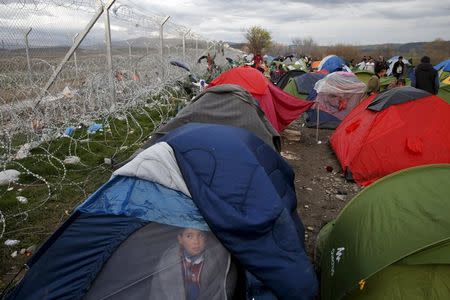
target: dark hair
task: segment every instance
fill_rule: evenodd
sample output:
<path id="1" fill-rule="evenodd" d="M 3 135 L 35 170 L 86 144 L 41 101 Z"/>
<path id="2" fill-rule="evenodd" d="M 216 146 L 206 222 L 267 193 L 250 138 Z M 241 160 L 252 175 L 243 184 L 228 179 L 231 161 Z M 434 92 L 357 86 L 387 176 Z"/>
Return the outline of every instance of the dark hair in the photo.
<path id="1" fill-rule="evenodd" d="M 430 57 L 426 56 L 423 56 L 421 59 L 421 63 L 430 63 Z"/>
<path id="2" fill-rule="evenodd" d="M 402 78 L 398 78 L 400 79 L 397 79 L 396 83 L 397 85 L 401 83 L 402 85 L 406 85 L 406 80 Z"/>
<path id="3" fill-rule="evenodd" d="M 384 70 L 386 70 L 386 68 L 384 64 L 380 62 L 376 62 L 375 65 L 374 70 L 375 74 L 377 74 Z"/>
<path id="4" fill-rule="evenodd" d="M 404 56 L 399 56 L 398 58 L 399 60 L 404 58 L 402 57 Z"/>

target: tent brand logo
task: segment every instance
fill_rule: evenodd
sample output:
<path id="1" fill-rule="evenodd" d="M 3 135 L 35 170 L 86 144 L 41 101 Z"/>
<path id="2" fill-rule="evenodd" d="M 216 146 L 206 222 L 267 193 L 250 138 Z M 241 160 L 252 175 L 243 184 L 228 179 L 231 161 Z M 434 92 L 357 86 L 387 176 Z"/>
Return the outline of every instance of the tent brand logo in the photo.
<path id="1" fill-rule="evenodd" d="M 340 247 L 336 249 L 333 248 L 331 251 L 331 276 L 334 276 L 335 270 L 335 260 L 338 264 L 340 261 L 342 256 L 345 249 L 344 247 Z"/>
<path id="2" fill-rule="evenodd" d="M 345 249 L 344 247 L 339 247 L 341 248 L 337 248 L 336 256 L 336 260 L 339 264 L 342 254 L 343 256 L 343 253 Z"/>

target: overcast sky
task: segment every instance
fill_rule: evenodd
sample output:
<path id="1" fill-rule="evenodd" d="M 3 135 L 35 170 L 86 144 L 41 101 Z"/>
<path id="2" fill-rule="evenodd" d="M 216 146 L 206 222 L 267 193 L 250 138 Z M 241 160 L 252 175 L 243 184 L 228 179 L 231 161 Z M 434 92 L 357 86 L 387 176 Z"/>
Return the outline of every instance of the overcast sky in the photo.
<path id="1" fill-rule="evenodd" d="M 430 41 L 439 37 L 450 40 L 450 0 L 429 0 L 425 1 L 391 0 L 372 1 L 366 0 L 353 1 L 341 0 L 290 0 L 279 1 L 271 0 L 267 1 L 253 0 L 188 0 L 184 1 L 166 0 L 162 1 L 140 0 L 128 0 L 155 13 L 171 15 L 174 22 L 187 25 L 213 39 L 235 41 L 243 41 L 243 29 L 256 25 L 260 25 L 269 30 L 276 41 L 289 44 L 293 38 L 311 36 L 321 44 L 331 44 L 340 42 L 358 44 L 365 44 L 395 42 Z"/>
<path id="2" fill-rule="evenodd" d="M 131 7 L 141 15 L 170 15 L 172 22 L 183 25 L 212 40 L 221 40 L 237 42 L 244 42 L 243 31 L 256 24 L 270 30 L 274 41 L 289 44 L 294 38 L 313 37 L 319 44 L 326 45 L 338 43 L 349 43 L 358 45 L 388 43 L 393 42 L 402 43 L 418 41 L 430 41 L 439 37 L 450 41 L 450 0 L 424 0 L 420 1 L 398 0 L 361 0 L 353 2 L 345 0 L 285 0 L 281 1 L 239 0 L 187 0 L 183 1 L 167 0 L 117 0 L 116 7 Z M 55 5 L 55 3 L 90 3 L 95 0 L 22 0 L 30 3 L 26 6 L 17 5 L 18 0 L 4 0 L 0 3 L 11 3 L 0 7 L 0 38 L 3 43 L 23 43 L 23 32 L 32 27 L 31 41 L 42 45 L 68 43 L 75 32 L 80 32 L 94 14 L 73 7 L 67 8 Z M 114 40 L 125 40 L 151 35 L 151 31 L 131 22 L 121 24 L 112 16 L 112 35 Z M 103 40 L 102 17 L 86 40 Z M 35 2 L 42 3 L 36 7 Z"/>

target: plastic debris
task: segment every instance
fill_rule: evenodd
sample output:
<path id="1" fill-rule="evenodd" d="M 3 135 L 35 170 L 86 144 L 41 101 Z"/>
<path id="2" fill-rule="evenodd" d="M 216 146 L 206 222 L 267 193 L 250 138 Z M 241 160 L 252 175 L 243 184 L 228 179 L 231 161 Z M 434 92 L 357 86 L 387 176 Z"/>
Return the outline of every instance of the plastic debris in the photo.
<path id="1" fill-rule="evenodd" d="M 307 230 L 312 231 L 314 231 L 314 227 L 310 226 L 309 227 L 308 225 Z"/>
<path id="2" fill-rule="evenodd" d="M 335 197 L 340 200 L 343 201 L 345 200 L 345 196 L 343 195 L 336 195 Z"/>
<path id="3" fill-rule="evenodd" d="M 94 123 L 92 124 L 88 127 L 87 132 L 89 134 L 93 134 L 99 131 L 102 131 L 103 130 L 103 126 L 102 124 Z"/>
<path id="4" fill-rule="evenodd" d="M 318 144 L 322 144 L 322 141 L 319 140 L 317 143 Z"/>
<path id="5" fill-rule="evenodd" d="M 4 243 L 5 246 L 12 247 L 17 245 L 21 242 L 18 240 L 7 239 Z"/>
<path id="6" fill-rule="evenodd" d="M 63 163 L 66 164 L 76 164 L 80 163 L 81 160 L 80 159 L 78 156 L 68 156 L 64 159 Z"/>
<path id="7" fill-rule="evenodd" d="M 8 170 L 1 171 L 0 174 L 0 186 L 7 185 L 12 182 L 16 182 L 19 178 L 20 172 L 16 170 L 12 169 L 6 169 Z"/>
<path id="8" fill-rule="evenodd" d="M 25 197 L 21 196 L 17 196 L 16 199 L 17 199 L 19 203 L 23 204 L 27 204 L 28 203 L 28 199 Z"/>
<path id="9" fill-rule="evenodd" d="M 23 248 L 20 250 L 20 254 L 23 254 L 21 255 L 25 254 L 26 250 L 27 249 Z"/>
<path id="10" fill-rule="evenodd" d="M 67 85 L 63 90 L 62 93 L 65 98 L 73 98 L 75 96 L 76 92 L 75 90 L 71 90 Z"/>
<path id="11" fill-rule="evenodd" d="M 19 159 L 18 160 L 26 158 L 30 153 L 30 145 L 31 144 L 27 143 L 23 145 L 22 145 L 20 149 L 18 151 L 15 156 L 15 159 Z"/>
<path id="12" fill-rule="evenodd" d="M 75 132 L 75 128 L 73 127 L 69 127 L 67 128 L 66 128 L 64 132 L 64 136 L 73 136 L 73 135 Z"/>
<path id="13" fill-rule="evenodd" d="M 112 160 L 109 158 L 104 158 L 104 163 L 107 165 L 112 165 Z"/>
<path id="14" fill-rule="evenodd" d="M 24 253 L 27 257 L 32 255 L 36 250 L 37 249 L 36 245 L 33 245 L 31 246 L 24 250 L 26 251 Z"/>
<path id="15" fill-rule="evenodd" d="M 7 188 L 8 193 L 9 191 L 13 191 L 14 189 L 14 187 L 11 187 Z"/>
<path id="16" fill-rule="evenodd" d="M 15 251 L 11 254 L 12 259 L 13 258 L 17 257 L 18 253 L 19 252 Z"/>
<path id="17" fill-rule="evenodd" d="M 304 188 L 307 189 L 305 190 L 312 191 L 312 188 L 306 187 L 308 188 Z"/>

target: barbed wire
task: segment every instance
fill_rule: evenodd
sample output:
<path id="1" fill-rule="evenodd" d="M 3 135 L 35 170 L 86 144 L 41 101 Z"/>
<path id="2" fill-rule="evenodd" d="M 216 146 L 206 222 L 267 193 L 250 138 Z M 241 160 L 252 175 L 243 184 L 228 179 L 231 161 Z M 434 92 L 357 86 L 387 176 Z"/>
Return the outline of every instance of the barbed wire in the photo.
<path id="1" fill-rule="evenodd" d="M 48 235 L 52 230 L 32 220 L 41 217 L 48 208 L 60 205 L 54 213 L 59 216 L 57 223 L 61 222 L 73 209 L 111 175 L 111 162 L 125 159 L 151 135 L 152 131 L 172 116 L 188 97 L 181 83 L 185 82 L 189 73 L 168 63 L 172 60 L 183 61 L 180 33 L 185 34 L 188 28 L 168 21 L 165 31 L 178 38 L 168 38 L 161 58 L 158 39 L 153 34 L 164 18 L 133 7 L 133 3 L 127 0 L 119 1 L 111 9 L 111 26 L 124 31 L 129 43 L 120 38 L 113 40 L 112 48 L 114 96 L 108 79 L 110 71 L 107 66 L 103 42 L 104 30 L 102 21 L 88 35 L 43 97 L 43 88 L 66 53 L 78 28 L 73 28 L 69 16 L 88 20 L 97 7 L 95 1 L 23 0 L 16 1 L 0 0 L 0 11 L 10 19 L 7 24 L 1 22 L 0 69 L 0 172 L 9 169 L 20 171 L 20 179 L 0 188 L 0 240 L 11 239 L 22 239 L 39 240 L 39 235 Z M 200 76 L 206 73 L 206 64 L 197 63 L 198 56 L 208 49 L 208 43 L 197 34 L 198 50 L 192 40 L 193 35 L 186 36 L 185 63 L 190 66 L 192 73 Z M 25 46 L 24 31 L 30 27 L 28 57 Z M 94 124 L 100 125 L 102 132 L 87 133 L 87 129 Z M 64 205 L 67 192 L 71 194 L 71 202 Z M 70 164 L 67 159 L 77 159 L 78 163 Z M 76 130 L 74 135 L 67 134 L 68 129 Z M 0 252 L 8 251 L 2 243 Z M 40 106 L 35 105 L 40 98 Z M 221 63 L 226 64 L 224 56 Z"/>

